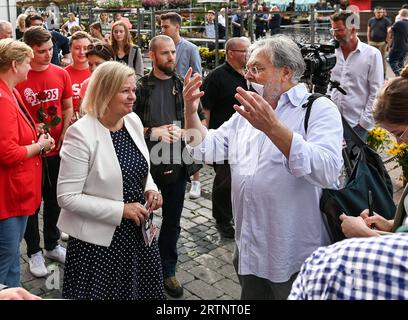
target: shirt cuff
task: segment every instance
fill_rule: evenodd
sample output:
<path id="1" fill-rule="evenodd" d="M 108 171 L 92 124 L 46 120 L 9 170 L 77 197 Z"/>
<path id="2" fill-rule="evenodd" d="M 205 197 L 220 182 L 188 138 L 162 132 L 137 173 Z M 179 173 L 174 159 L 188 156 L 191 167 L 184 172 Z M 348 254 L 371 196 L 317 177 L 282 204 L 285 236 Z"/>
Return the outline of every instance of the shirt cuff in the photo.
<path id="1" fill-rule="evenodd" d="M 310 159 L 306 151 L 307 151 L 305 145 L 305 141 L 301 135 L 293 131 L 292 141 L 290 150 L 289 159 L 283 156 L 284 165 L 291 174 L 296 177 L 301 177 L 310 174 L 311 170 Z"/>

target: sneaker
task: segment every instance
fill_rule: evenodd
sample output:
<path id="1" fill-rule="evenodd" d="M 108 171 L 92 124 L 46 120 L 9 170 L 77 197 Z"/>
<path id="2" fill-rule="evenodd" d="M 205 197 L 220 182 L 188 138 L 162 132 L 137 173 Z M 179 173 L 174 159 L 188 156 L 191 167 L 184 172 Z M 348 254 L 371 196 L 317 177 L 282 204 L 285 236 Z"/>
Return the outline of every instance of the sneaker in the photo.
<path id="1" fill-rule="evenodd" d="M 183 288 L 176 278 L 175 276 L 170 276 L 172 277 L 164 278 L 164 287 L 168 295 L 169 295 L 172 297 L 181 297 L 183 294 Z"/>
<path id="2" fill-rule="evenodd" d="M 48 273 L 48 271 L 45 265 L 45 261 L 41 251 L 40 251 L 30 256 L 29 261 L 29 270 L 32 275 L 36 277 L 45 277 Z"/>
<path id="3" fill-rule="evenodd" d="M 201 193 L 201 185 L 200 181 L 192 181 L 191 183 L 191 187 L 189 193 L 189 198 L 192 199 L 196 199 L 200 197 Z"/>
<path id="4" fill-rule="evenodd" d="M 217 224 L 216 227 L 222 237 L 232 239 L 234 239 L 235 235 L 235 231 L 233 226 L 230 224 Z"/>
<path id="5" fill-rule="evenodd" d="M 63 232 L 61 232 L 60 237 L 61 240 L 64 241 L 68 241 L 69 237 L 69 235 Z"/>
<path id="6" fill-rule="evenodd" d="M 45 250 L 45 257 L 63 264 L 65 264 L 66 250 L 65 248 L 60 245 L 57 245 L 54 249 L 49 251 L 47 250 Z"/>

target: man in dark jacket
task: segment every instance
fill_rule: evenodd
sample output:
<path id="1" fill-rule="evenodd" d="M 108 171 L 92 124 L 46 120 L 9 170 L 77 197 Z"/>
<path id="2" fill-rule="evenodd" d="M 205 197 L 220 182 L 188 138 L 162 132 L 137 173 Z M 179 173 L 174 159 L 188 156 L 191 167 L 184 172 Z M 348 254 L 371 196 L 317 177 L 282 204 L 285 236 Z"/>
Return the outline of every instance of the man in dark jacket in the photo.
<path id="1" fill-rule="evenodd" d="M 143 123 L 146 142 L 150 152 L 151 168 L 151 173 L 154 180 L 161 192 L 163 199 L 162 215 L 163 219 L 158 242 L 163 269 L 164 287 L 170 296 L 179 297 L 183 294 L 183 288 L 176 278 L 175 273 L 178 256 L 177 249 L 177 243 L 180 232 L 180 219 L 183 208 L 186 184 L 194 169 L 194 164 L 190 163 L 191 158 L 186 156 L 187 152 L 183 152 L 185 145 L 183 139 L 184 118 L 183 81 L 175 72 L 176 51 L 173 39 L 165 35 L 158 35 L 151 40 L 149 46 L 149 55 L 152 61 L 153 67 L 152 71 L 138 81 L 134 110 L 138 115 Z"/>

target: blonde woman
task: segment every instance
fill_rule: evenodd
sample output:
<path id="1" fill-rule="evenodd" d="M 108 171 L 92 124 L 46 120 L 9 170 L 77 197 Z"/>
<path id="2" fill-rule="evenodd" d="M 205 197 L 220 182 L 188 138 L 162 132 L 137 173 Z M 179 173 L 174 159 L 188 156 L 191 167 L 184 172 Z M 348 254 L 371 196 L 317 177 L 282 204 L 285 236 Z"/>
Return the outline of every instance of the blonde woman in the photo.
<path id="1" fill-rule="evenodd" d="M 130 32 L 128 28 L 124 22 L 119 20 L 112 25 L 111 36 L 111 44 L 115 54 L 115 61 L 123 63 L 134 69 L 138 80 L 140 78 L 144 75 L 144 69 L 142 55 L 141 51 L 139 47 L 133 44 L 132 38 Z"/>
<path id="2" fill-rule="evenodd" d="M 132 110 L 135 101 L 136 77 L 133 69 L 118 62 L 110 61 L 102 64 L 93 72 L 83 102 L 82 107 L 87 114 L 71 126 L 67 131 L 61 153 L 61 164 L 57 188 L 57 196 L 61 211 L 58 223 L 58 227 L 70 236 L 68 242 L 63 285 L 63 298 L 72 299 L 104 299 L 113 300 L 164 299 L 162 272 L 158 246 L 155 239 L 150 245 L 146 245 L 142 234 L 142 228 L 146 228 L 152 211 L 162 206 L 162 198 L 149 172 L 149 153 L 144 139 L 142 122 Z"/>
<path id="3" fill-rule="evenodd" d="M 16 22 L 16 24 L 17 26 L 15 30 L 16 38 L 18 40 L 22 38 L 24 33 L 26 29 L 25 20 L 27 17 L 27 15 L 25 14 L 21 14 L 17 17 Z"/>

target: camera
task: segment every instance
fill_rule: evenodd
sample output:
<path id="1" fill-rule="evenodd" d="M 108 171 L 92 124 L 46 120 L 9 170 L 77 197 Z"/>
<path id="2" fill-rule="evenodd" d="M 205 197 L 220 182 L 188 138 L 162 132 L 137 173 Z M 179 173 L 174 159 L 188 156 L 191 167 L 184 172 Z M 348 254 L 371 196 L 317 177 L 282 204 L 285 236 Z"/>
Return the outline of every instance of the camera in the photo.
<path id="1" fill-rule="evenodd" d="M 298 44 L 302 54 L 306 67 L 304 74 L 302 76 L 301 81 L 306 83 L 315 90 L 312 91 L 319 93 L 326 94 L 330 80 L 330 70 L 333 69 L 336 63 L 335 49 L 339 47 L 339 42 L 333 39 L 327 44 Z"/>

